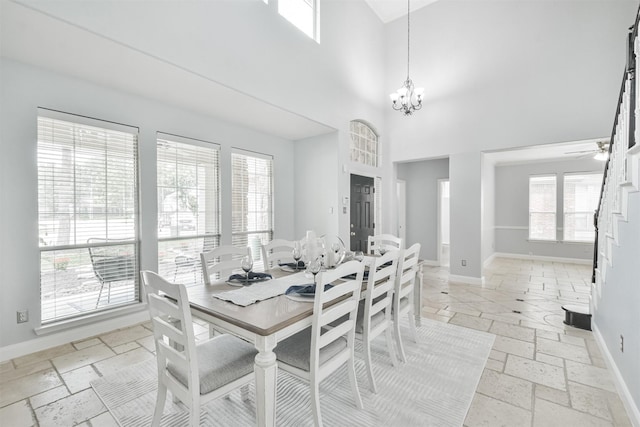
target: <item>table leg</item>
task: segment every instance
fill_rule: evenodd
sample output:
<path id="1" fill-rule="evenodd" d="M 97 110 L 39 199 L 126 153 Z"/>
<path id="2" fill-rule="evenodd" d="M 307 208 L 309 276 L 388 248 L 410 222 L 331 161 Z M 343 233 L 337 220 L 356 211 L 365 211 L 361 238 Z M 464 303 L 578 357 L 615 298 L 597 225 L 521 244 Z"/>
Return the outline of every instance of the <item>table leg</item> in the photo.
<path id="1" fill-rule="evenodd" d="M 266 426 L 271 427 L 275 426 L 276 391 L 277 381 L 277 369 L 276 356 L 273 350 L 277 344 L 275 336 L 257 336 L 255 344 L 256 348 L 259 352 L 255 358 L 254 370 L 255 374 L 256 404 L 256 411 L 257 425 L 260 427 Z"/>
<path id="2" fill-rule="evenodd" d="M 418 268 L 416 272 L 416 282 L 414 288 L 414 314 L 416 326 L 419 327 L 421 326 L 421 313 L 422 297 L 421 299 L 423 279 L 422 266 L 418 264 Z"/>

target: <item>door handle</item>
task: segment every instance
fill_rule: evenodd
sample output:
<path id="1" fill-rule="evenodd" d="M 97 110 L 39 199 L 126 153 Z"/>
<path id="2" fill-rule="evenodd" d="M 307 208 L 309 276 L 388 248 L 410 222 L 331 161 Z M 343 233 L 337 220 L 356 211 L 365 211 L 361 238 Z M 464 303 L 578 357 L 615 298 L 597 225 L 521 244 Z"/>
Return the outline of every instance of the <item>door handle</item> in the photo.
<path id="1" fill-rule="evenodd" d="M 351 237 L 352 236 L 355 236 L 357 234 L 354 232 L 350 232 Z"/>

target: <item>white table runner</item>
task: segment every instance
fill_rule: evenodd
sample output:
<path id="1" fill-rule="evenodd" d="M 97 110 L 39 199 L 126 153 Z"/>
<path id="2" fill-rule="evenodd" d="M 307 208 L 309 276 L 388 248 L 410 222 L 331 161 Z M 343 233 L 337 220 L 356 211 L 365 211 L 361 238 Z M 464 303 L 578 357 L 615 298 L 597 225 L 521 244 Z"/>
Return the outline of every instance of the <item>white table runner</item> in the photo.
<path id="1" fill-rule="evenodd" d="M 313 279 L 305 277 L 305 273 L 301 272 L 283 277 L 255 283 L 251 285 L 228 291 L 222 292 L 212 296 L 222 300 L 228 301 L 240 306 L 247 306 L 259 301 L 265 300 L 279 295 L 283 295 L 290 286 L 299 285 L 312 284 Z"/>

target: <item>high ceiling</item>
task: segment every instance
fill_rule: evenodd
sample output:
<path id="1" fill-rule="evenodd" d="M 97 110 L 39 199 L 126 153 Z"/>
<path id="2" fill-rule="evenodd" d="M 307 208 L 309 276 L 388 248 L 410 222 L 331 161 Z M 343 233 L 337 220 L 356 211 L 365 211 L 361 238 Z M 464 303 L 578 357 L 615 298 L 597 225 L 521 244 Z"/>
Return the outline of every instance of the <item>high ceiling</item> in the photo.
<path id="1" fill-rule="evenodd" d="M 408 5 L 407 0 L 365 0 L 383 22 L 387 23 L 407 14 L 407 7 Z M 433 3 L 438 0 L 413 0 L 411 3 L 411 12 L 415 11 L 423 7 Z"/>
<path id="2" fill-rule="evenodd" d="M 0 16 L 0 53 L 2 57 L 41 67 L 59 73 L 152 99 L 265 133 L 290 140 L 297 140 L 332 132 L 336 130 L 292 111 L 288 111 L 184 68 L 177 64 L 168 62 L 51 16 L 15 1 L 0 0 L 2 9 Z M 180 81 L 181 85 L 165 85 L 166 81 Z M 122 68 L 117 64 L 128 64 Z M 134 74 L 128 70 L 138 70 Z M 235 108 L 227 108 L 231 104 Z"/>

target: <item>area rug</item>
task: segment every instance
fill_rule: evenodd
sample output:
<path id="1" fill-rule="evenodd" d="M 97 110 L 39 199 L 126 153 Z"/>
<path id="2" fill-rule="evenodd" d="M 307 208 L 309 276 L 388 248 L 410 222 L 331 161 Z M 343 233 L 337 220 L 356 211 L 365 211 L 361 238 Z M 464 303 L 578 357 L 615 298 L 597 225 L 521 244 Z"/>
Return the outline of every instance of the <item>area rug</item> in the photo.
<path id="1" fill-rule="evenodd" d="M 353 403 L 351 390 L 345 368 L 339 370 L 321 383 L 321 412 L 325 426 L 462 426 L 495 338 L 492 334 L 422 318 L 422 325 L 418 329 L 418 344 L 410 340 L 408 328 L 404 325 L 403 334 L 408 363 L 400 363 L 395 368 L 391 365 L 383 336 L 376 339 L 372 345 L 374 369 L 378 388 L 377 395 L 370 391 L 364 363 L 359 356 L 360 344 L 356 349 L 356 371 L 364 409 L 359 411 Z M 155 403 L 157 380 L 155 360 L 122 369 L 115 374 L 92 381 L 92 386 L 116 420 L 123 427 L 146 426 L 150 425 Z M 310 406 L 310 394 L 308 384 L 279 370 L 277 385 L 277 401 L 276 422 L 277 426 L 313 426 Z M 253 383 L 248 401 L 242 401 L 239 391 L 205 405 L 201 411 L 201 426 L 252 426 L 256 425 Z M 162 427 L 187 425 L 188 415 L 183 405 L 173 403 L 169 393 L 165 406 Z"/>

